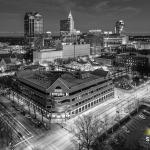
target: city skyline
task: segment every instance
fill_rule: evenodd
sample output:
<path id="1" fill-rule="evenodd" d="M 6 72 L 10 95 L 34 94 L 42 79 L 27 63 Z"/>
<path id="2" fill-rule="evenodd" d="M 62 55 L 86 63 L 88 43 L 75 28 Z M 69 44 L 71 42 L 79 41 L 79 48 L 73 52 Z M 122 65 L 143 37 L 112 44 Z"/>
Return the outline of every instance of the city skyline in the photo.
<path id="1" fill-rule="evenodd" d="M 78 0 L 75 1 L 71 0 L 49 0 L 51 1 L 43 0 L 21 0 L 19 1 L 15 0 L 9 1 L 11 0 L 0 0 L 0 14 L 1 20 L 0 29 L 0 33 L 11 32 L 19 32 L 23 33 L 24 28 L 23 23 L 24 13 L 31 11 L 36 11 L 43 15 L 44 19 L 44 31 L 59 32 L 59 21 L 66 18 L 71 9 L 74 19 L 75 23 L 75 28 L 76 28 L 84 32 L 90 29 L 95 29 L 110 30 L 114 31 L 115 22 L 118 20 L 124 20 L 125 24 L 125 32 L 150 32 L 150 20 L 146 19 L 149 17 L 148 12 L 148 7 L 150 2 L 147 0 L 139 1 L 141 0 L 93 0 L 86 0 L 88 1 Z"/>

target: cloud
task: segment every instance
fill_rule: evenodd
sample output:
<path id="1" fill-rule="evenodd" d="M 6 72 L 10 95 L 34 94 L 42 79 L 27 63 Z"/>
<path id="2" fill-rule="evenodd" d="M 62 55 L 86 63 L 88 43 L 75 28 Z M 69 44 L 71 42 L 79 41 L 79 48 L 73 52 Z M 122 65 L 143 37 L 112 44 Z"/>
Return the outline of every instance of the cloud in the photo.
<path id="1" fill-rule="evenodd" d="M 138 8 L 135 7 L 130 4 L 134 0 L 0 0 L 0 12 L 9 13 L 22 13 L 28 11 L 41 11 L 45 13 L 56 11 L 61 14 L 61 12 L 65 12 L 67 9 L 67 11 L 70 9 L 74 11 L 79 12 L 86 14 L 88 14 L 94 16 L 112 13 L 114 14 L 121 13 L 128 13 L 135 14 L 140 12 Z"/>

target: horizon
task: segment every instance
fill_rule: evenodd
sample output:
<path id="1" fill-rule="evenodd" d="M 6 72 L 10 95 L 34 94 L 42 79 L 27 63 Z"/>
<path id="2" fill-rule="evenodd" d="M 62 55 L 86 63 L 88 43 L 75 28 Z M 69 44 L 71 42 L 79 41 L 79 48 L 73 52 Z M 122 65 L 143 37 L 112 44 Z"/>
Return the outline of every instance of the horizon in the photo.
<path id="1" fill-rule="evenodd" d="M 130 32 L 134 33 L 145 33 L 150 32 L 149 10 L 150 1 L 146 0 L 141 1 L 139 0 L 86 0 L 88 1 L 80 0 L 75 1 L 71 0 L 49 0 L 51 1 L 43 0 L 19 0 L 21 1 L 14 0 L 8 1 L 10 0 L 0 0 L 0 15 L 1 19 L 0 30 L 0 37 L 2 33 L 3 34 L 12 32 L 19 33 L 24 33 L 24 16 L 26 12 L 39 12 L 43 16 L 44 20 L 44 32 L 49 31 L 53 33 L 59 33 L 59 21 L 68 17 L 69 11 L 71 10 L 74 20 L 75 24 L 75 28 L 83 32 L 93 29 L 100 29 L 103 31 L 114 31 L 115 22 L 118 20 L 124 20 L 125 24 L 125 32 L 130 33 Z"/>

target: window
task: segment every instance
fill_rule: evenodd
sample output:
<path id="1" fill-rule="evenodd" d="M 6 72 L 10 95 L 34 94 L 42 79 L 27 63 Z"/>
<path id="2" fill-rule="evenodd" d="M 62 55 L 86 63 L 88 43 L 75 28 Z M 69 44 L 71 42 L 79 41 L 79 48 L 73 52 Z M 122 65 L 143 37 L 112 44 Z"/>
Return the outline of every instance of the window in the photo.
<path id="1" fill-rule="evenodd" d="M 101 98 L 99 98 L 99 103 L 101 100 Z"/>
<path id="2" fill-rule="evenodd" d="M 66 99 L 62 101 L 61 102 L 61 103 L 65 103 L 70 102 L 70 99 Z"/>
<path id="3" fill-rule="evenodd" d="M 79 112 L 81 112 L 81 108 L 79 108 Z"/>
<path id="4" fill-rule="evenodd" d="M 88 107 L 90 107 L 90 103 L 89 102 Z"/>
<path id="5" fill-rule="evenodd" d="M 85 105 L 85 109 L 87 109 L 87 105 Z"/>
<path id="6" fill-rule="evenodd" d="M 76 114 L 78 114 L 78 108 L 76 111 Z"/>
<path id="7" fill-rule="evenodd" d="M 91 106 L 93 106 L 93 102 L 91 102 Z"/>
<path id="8" fill-rule="evenodd" d="M 84 105 L 82 108 L 82 112 L 84 109 Z"/>

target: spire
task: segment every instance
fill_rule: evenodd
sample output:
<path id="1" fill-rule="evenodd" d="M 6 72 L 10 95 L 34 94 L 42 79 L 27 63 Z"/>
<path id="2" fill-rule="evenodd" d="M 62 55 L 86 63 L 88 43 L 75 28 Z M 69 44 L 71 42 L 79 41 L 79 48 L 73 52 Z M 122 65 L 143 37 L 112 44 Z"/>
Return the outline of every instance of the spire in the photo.
<path id="1" fill-rule="evenodd" d="M 68 17 L 69 18 L 74 18 L 72 16 L 71 9 Z"/>

